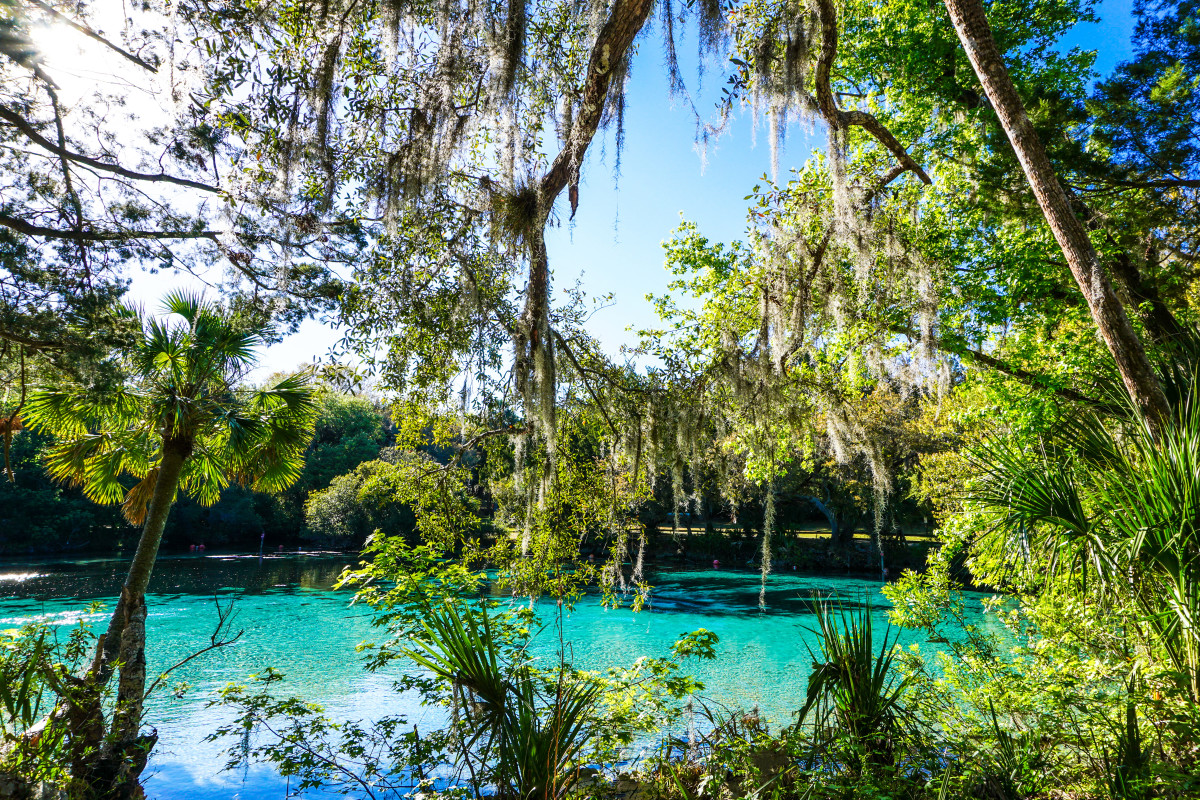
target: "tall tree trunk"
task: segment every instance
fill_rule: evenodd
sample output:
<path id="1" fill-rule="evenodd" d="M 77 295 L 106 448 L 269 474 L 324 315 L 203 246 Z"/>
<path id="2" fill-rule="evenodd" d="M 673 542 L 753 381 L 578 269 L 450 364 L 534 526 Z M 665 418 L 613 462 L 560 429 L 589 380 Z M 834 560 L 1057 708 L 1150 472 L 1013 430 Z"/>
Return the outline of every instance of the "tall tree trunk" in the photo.
<path id="1" fill-rule="evenodd" d="M 82 700 L 76 700 L 68 713 L 68 725 L 72 738 L 72 788 L 80 797 L 132 798 L 141 796 L 138 780 L 157 735 L 139 736 L 146 682 L 145 631 L 146 611 L 145 596 L 169 513 L 177 492 L 183 467 L 192 450 L 191 440 L 165 440 L 157 478 L 138 545 L 119 599 L 106 632 L 98 646 L 97 658 L 89 675 Z M 120 672 L 111 732 L 105 738 L 102 693 L 119 662 Z"/>
<path id="2" fill-rule="evenodd" d="M 191 455 L 192 445 L 190 441 L 169 440 L 164 442 L 159 471 L 141 535 L 119 600 L 104 638 L 100 683 L 107 683 L 121 643 L 121 635 L 129 615 L 128 606 L 141 601 L 148 587 L 167 519 L 178 489 L 182 469 L 187 458 Z"/>
<path id="3" fill-rule="evenodd" d="M 982 0 L 944 0 L 957 34 L 1013 148 L 1036 198 L 1082 292 L 1098 330 L 1113 356 L 1127 391 L 1157 437 L 1171 415 L 1167 399 L 1147 357 L 1145 350 L 1109 281 L 1097 254 L 1082 224 L 1074 214 L 1004 64 L 987 20 Z"/>

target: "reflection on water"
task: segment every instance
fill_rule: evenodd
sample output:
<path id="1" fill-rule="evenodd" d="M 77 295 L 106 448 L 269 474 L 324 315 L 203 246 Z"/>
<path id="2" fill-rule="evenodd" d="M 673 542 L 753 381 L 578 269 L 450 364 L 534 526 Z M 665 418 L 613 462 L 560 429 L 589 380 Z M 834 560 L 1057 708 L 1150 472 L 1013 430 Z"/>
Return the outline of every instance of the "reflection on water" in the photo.
<path id="1" fill-rule="evenodd" d="M 224 773 L 220 745 L 202 741 L 226 717 L 205 705 L 221 687 L 271 665 L 288 676 L 282 691 L 320 702 L 336 717 L 362 719 L 403 713 L 425 730 L 439 723 L 441 714 L 391 690 L 397 673 L 369 674 L 362 670 L 354 645 L 379 636 L 366 608 L 348 605 L 352 594 L 331 588 L 352 556 L 329 554 L 226 556 L 210 555 L 160 558 L 148 597 L 151 675 L 207 645 L 217 618 L 213 596 L 236 599 L 233 630 L 245 630 L 238 642 L 188 663 L 171 678 L 191 685 L 180 699 L 167 690 L 154 694 L 148 708 L 148 721 L 158 729 L 161 738 L 151 765 L 147 791 L 153 800 L 284 797 L 286 783 L 267 768 Z M 765 610 L 759 608 L 759 575 L 745 572 L 702 570 L 657 573 L 650 611 L 602 608 L 595 598 L 585 598 L 563 621 L 563 635 L 575 664 L 588 670 L 628 664 L 645 655 L 664 656 L 680 634 L 703 627 L 720 635 L 717 661 L 694 665 L 692 673 L 706 685 L 704 696 L 715 704 L 758 708 L 776 724 L 787 723 L 802 700 L 816 642 L 810 629 L 812 600 L 817 596 L 835 595 L 844 603 L 871 602 L 882 625 L 886 603 L 877 582 L 790 573 L 769 578 Z M 114 600 L 126 571 L 124 560 L 80 560 L 0 565 L 0 626 L 10 627 L 38 617 L 64 626 L 92 616 L 97 627 L 107 621 L 105 613 L 89 614 L 88 603 Z M 550 626 L 535 643 L 534 654 L 550 660 L 558 650 L 558 626 Z M 555 606 L 546 603 L 542 611 L 549 621 Z M 905 632 L 902 644 L 915 640 Z"/>

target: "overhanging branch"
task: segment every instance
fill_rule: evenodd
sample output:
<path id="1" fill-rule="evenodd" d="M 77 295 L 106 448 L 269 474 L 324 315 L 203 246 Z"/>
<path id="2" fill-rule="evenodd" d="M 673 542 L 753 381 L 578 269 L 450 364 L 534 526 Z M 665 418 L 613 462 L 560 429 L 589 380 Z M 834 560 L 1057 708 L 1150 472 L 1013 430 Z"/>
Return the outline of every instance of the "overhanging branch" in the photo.
<path id="1" fill-rule="evenodd" d="M 86 36 L 98 42 L 135 64 L 153 73 L 157 73 L 157 68 L 140 58 L 125 50 L 92 29 L 68 17 L 40 0 L 26 0 L 32 5 L 53 16 L 58 20 Z"/>
<path id="2" fill-rule="evenodd" d="M 30 122 L 8 107 L 0 104 L 0 119 L 12 125 L 36 145 L 60 158 L 133 180 L 149 182 L 161 182 L 211 193 L 221 192 L 219 188 L 205 183 L 175 176 L 165 173 L 144 173 L 132 170 L 72 151 L 42 136 Z"/>
<path id="3" fill-rule="evenodd" d="M 931 184 L 930 177 L 905 149 L 890 131 L 873 115 L 859 110 L 844 111 L 838 106 L 832 87 L 832 71 L 837 52 L 838 41 L 837 18 L 833 0 L 816 0 L 821 31 L 821 44 L 814 76 L 817 106 L 830 128 L 844 131 L 847 127 L 862 127 L 892 153 L 905 170 L 911 171 L 925 184 Z"/>
<path id="4" fill-rule="evenodd" d="M 5 214 L 0 214 L 0 225 L 27 235 L 53 239 L 82 242 L 129 241 L 139 239 L 168 240 L 198 239 L 202 238 L 216 240 L 223 232 L 210 230 L 188 231 L 118 230 L 98 230 L 94 229 L 70 230 L 37 225 Z"/>

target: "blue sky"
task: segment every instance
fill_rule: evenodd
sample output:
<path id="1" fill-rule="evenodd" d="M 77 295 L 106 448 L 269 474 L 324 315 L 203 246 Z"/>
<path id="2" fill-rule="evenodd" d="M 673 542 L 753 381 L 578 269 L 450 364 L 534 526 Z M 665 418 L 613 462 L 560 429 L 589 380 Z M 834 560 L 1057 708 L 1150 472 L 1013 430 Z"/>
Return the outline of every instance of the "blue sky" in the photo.
<path id="1" fill-rule="evenodd" d="M 566 222 L 548 232 L 547 240 L 556 293 L 580 280 L 590 296 L 614 293 L 614 303 L 592 317 L 593 332 L 611 354 L 636 340 L 626 329 L 654 324 L 653 310 L 644 295 L 663 292 L 670 278 L 663 267 L 661 244 L 678 224 L 681 215 L 698 223 L 701 231 L 712 240 L 728 241 L 742 236 L 746 209 L 744 197 L 772 164 L 765 128 L 755 138 L 748 112 L 735 118 L 728 132 L 709 148 L 706 164 L 693 147 L 695 123 L 691 108 L 668 97 L 661 44 L 656 36 L 643 39 L 634 61 L 626 114 L 626 140 L 619 180 L 613 181 L 613 132 L 592 146 L 580 191 L 580 203 L 573 225 Z M 1080 25 L 1065 38 L 1063 45 L 1097 50 L 1096 69 L 1102 75 L 1131 56 L 1132 0 L 1106 0 L 1098 6 L 1099 22 Z M 284 369 L 324 356 L 337 333 L 312 320 L 298 334 L 269 349 L 262 361 L 265 370 Z M 794 125 L 780 156 L 780 175 L 805 161 L 814 146 L 822 146 L 822 133 L 808 134 Z M 716 64 L 695 104 L 702 114 L 711 114 L 718 91 Z M 696 89 L 695 55 L 685 59 L 685 79 Z M 695 51 L 694 45 L 684 44 L 680 55 Z"/>

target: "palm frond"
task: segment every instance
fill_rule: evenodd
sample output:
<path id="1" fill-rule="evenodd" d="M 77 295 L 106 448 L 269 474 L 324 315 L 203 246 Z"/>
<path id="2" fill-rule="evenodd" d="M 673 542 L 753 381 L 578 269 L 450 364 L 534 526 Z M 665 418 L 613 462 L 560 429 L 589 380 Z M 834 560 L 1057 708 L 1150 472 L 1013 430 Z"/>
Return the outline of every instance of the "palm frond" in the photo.
<path id="1" fill-rule="evenodd" d="M 415 647 L 408 651 L 409 656 L 417 663 L 443 678 L 462 686 L 474 694 L 478 701 L 481 713 L 494 719 L 505 713 L 508 680 L 502 669 L 499 648 L 491 630 L 490 618 L 486 612 L 476 613 L 468 607 L 461 612 L 451 603 L 446 603 L 430 611 L 422 625 L 427 636 L 417 641 Z"/>
<path id="2" fill-rule="evenodd" d="M 211 506 L 220 499 L 220 494 L 229 484 L 226 458 L 224 453 L 212 451 L 202 446 L 196 448 L 186 462 L 180 478 L 180 488 L 202 505 Z"/>
<path id="3" fill-rule="evenodd" d="M 1155 432 L 1134 411 L 1105 420 L 1091 413 L 1063 422 L 1048 454 L 1023 452 L 1011 443 L 990 442 L 973 455 L 980 483 L 970 498 L 995 515 L 1001 525 L 1031 533 L 1045 563 L 1051 570 L 1068 563 L 1081 580 L 1095 573 L 1109 601 L 1133 604 L 1153 635 L 1152 649 L 1174 667 L 1183 689 L 1200 701 L 1200 413 L 1193 361 L 1170 373 L 1174 381 L 1172 422 Z"/>
<path id="4" fill-rule="evenodd" d="M 49 449 L 45 457 L 47 471 L 53 480 L 71 486 L 82 488 L 86 496 L 102 504 L 113 504 L 121 501 L 124 496 L 124 489 L 120 482 L 121 475 L 140 477 L 144 474 L 147 444 L 144 431 L 126 429 L 86 435 L 63 441 Z"/>
<path id="5" fill-rule="evenodd" d="M 184 318 L 189 324 L 194 326 L 196 319 L 208 308 L 208 304 L 204 298 L 203 294 L 182 289 L 169 291 L 162 300 L 161 307 L 163 311 Z"/>
<path id="6" fill-rule="evenodd" d="M 119 447 L 110 447 L 89 457 L 84 465 L 83 479 L 80 485 L 86 497 L 94 502 L 104 505 L 110 505 L 122 502 L 127 492 L 120 478 L 128 473 L 125 467 L 126 451 Z"/>
<path id="7" fill-rule="evenodd" d="M 1007 440 L 993 439 L 967 454 L 970 461 L 980 479 L 968 495 L 969 500 L 995 509 L 1002 514 L 1005 524 L 1032 527 L 1043 523 L 1062 528 L 1082 537 L 1088 536 L 1091 526 L 1074 477 L 1061 459 L 1048 458 L 1041 454 L 1032 454 Z"/>
<path id="8" fill-rule="evenodd" d="M 520 797 L 557 798 L 568 794 L 578 775 L 567 768 L 579 758 L 591 735 L 594 724 L 594 710 L 600 695 L 600 686 L 564 678 L 550 704 L 544 708 L 540 708 L 531 682 L 519 682 L 502 734 L 504 751 L 511 757 L 506 765 L 512 773 L 509 779 Z"/>
<path id="9" fill-rule="evenodd" d="M 308 421 L 315 418 L 319 410 L 311 375 L 307 373 L 299 373 L 282 378 L 272 387 L 254 392 L 251 401 L 251 407 L 276 414 L 285 413 L 299 423 Z"/>
<path id="10" fill-rule="evenodd" d="M 47 390 L 31 392 L 23 413 L 27 427 L 50 434 L 58 438 L 71 438 L 88 434 L 95 421 L 94 409 L 82 401 L 77 392 L 68 390 L 51 391 Z"/>
<path id="11" fill-rule="evenodd" d="M 317 413 L 310 376 L 296 374 L 261 392 L 244 392 L 236 387 L 263 341 L 260 332 L 241 326 L 225 310 L 196 293 L 178 291 L 167 294 L 162 307 L 172 318 L 135 314 L 141 321 L 142 337 L 125 359 L 132 377 L 128 386 L 98 398 L 78 385 L 34 393 L 22 416 L 27 424 L 50 433 L 58 439 L 45 458 L 52 478 L 81 488 L 89 498 L 101 503 L 125 502 L 126 516 L 133 521 L 144 520 L 148 498 L 167 441 L 179 442 L 187 452 L 179 487 L 205 505 L 215 502 L 233 479 L 263 491 L 280 491 L 301 477 L 304 453 L 312 435 Z M 127 476 L 141 481 L 129 491 Z"/>
<path id="12" fill-rule="evenodd" d="M 128 491 L 122 504 L 122 511 L 124 518 L 136 527 L 144 524 L 147 513 L 157 482 L 159 470 L 155 467 L 149 471 L 146 476 Z"/>

